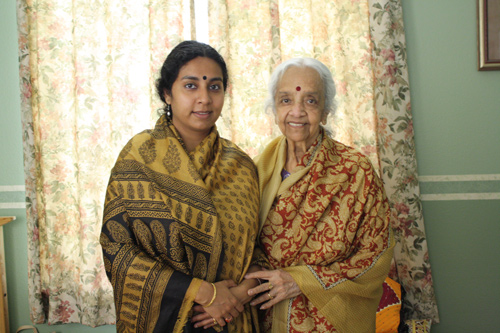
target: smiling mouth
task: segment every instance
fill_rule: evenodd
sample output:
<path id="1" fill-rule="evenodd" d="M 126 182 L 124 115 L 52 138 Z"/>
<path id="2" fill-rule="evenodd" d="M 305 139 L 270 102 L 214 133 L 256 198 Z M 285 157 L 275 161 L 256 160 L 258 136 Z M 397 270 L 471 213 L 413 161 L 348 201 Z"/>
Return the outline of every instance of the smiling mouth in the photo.
<path id="1" fill-rule="evenodd" d="M 302 127 L 306 125 L 305 123 L 298 123 L 288 122 L 288 126 L 289 125 L 292 127 Z"/>

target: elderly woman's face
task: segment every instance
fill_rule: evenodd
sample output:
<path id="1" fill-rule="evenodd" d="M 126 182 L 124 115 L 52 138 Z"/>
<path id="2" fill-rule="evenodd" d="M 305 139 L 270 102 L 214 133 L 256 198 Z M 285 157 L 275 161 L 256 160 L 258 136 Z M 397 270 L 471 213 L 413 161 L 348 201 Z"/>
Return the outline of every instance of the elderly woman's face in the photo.
<path id="1" fill-rule="evenodd" d="M 291 141 L 297 145 L 304 145 L 307 149 L 313 144 L 319 133 L 320 123 L 326 120 L 324 111 L 325 105 L 325 101 L 323 83 L 318 73 L 313 69 L 306 67 L 290 67 L 284 74 L 278 85 L 277 91 L 275 96 L 276 114 L 276 118 L 279 128 L 289 141 Z"/>

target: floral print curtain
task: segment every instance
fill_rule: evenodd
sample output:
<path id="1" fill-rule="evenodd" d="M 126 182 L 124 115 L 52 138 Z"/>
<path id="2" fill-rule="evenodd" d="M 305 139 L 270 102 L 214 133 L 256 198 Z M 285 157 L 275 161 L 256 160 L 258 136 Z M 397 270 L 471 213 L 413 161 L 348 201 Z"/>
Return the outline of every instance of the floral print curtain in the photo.
<path id="1" fill-rule="evenodd" d="M 304 56 L 317 58 L 329 66 L 336 82 L 338 111 L 335 117 L 330 119 L 327 126 L 337 140 L 357 148 L 370 158 L 382 177 L 393 209 L 393 226 L 397 242 L 391 274 L 405 288 L 404 313 L 405 319 L 425 319 L 439 322 L 433 286 L 419 191 L 411 111 L 402 9 L 400 0 L 332 0 L 209 0 L 210 43 L 220 51 L 228 62 L 231 86 L 219 128 L 224 135 L 237 143 L 253 157 L 274 137 L 280 134 L 272 116 L 263 112 L 268 79 L 275 66 L 285 59 Z"/>
<path id="2" fill-rule="evenodd" d="M 161 105 L 155 95 L 154 81 L 162 62 L 172 47 L 182 40 L 191 38 L 192 0 L 113 0 L 97 1 L 17 0 L 18 13 L 21 90 L 27 203 L 30 313 L 33 323 L 80 323 L 91 326 L 114 323 L 113 295 L 103 267 L 99 238 L 105 189 L 110 170 L 120 149 L 133 134 L 152 126 Z M 404 35 L 400 0 L 307 0 L 209 0 L 209 21 L 210 43 L 225 56 L 230 72 L 230 84 L 223 113 L 218 125 L 222 136 L 232 139 L 253 157 L 279 132 L 272 116 L 263 112 L 267 81 L 274 67 L 283 60 L 296 56 L 317 57 L 331 68 L 337 85 L 338 113 L 328 124 L 336 139 L 356 147 L 369 156 L 382 176 L 394 211 L 393 226 L 396 232 L 397 246 L 392 274 L 407 290 L 405 305 L 407 318 L 438 320 L 419 195 L 406 63 Z"/>
<path id="3" fill-rule="evenodd" d="M 29 297 L 31 318 L 34 323 L 80 323 L 91 326 L 115 323 L 112 291 L 104 269 L 99 239 L 105 190 L 110 171 L 119 151 L 133 134 L 151 127 L 157 116 L 156 110 L 161 106 L 155 95 L 154 82 L 157 72 L 170 49 L 185 38 L 190 22 L 184 13 L 189 13 L 182 1 L 132 0 L 115 0 L 99 1 L 17 0 L 20 56 L 20 67 L 27 206 L 29 273 Z"/>

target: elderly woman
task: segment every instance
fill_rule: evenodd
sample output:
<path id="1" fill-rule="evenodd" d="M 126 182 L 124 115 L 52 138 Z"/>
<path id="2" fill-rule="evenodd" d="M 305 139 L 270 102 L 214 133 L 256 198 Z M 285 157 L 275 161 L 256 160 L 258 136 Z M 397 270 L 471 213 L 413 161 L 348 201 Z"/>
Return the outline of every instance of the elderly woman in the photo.
<path id="1" fill-rule="evenodd" d="M 246 292 L 259 283 L 254 279 L 244 279 L 244 275 L 249 271 L 258 229 L 259 192 L 255 165 L 248 155 L 231 142 L 220 137 L 215 124 L 222 111 L 228 76 L 225 62 L 218 52 L 208 45 L 192 41 L 185 41 L 176 46 L 165 60 L 157 86 L 159 96 L 165 104 L 165 113 L 159 118 L 154 129 L 145 131 L 133 137 L 122 150 L 112 171 L 107 190 L 101 239 L 106 270 L 114 290 L 118 332 L 203 332 L 201 325 L 215 326 L 209 331 L 252 332 L 258 328 L 256 309 L 246 303 L 251 299 Z M 201 312 L 205 322 L 195 323 L 190 320 Z"/>
<path id="2" fill-rule="evenodd" d="M 389 225 L 389 207 L 382 183 L 367 158 L 353 149 L 330 138 L 323 127 L 329 114 L 334 110 L 335 87 L 331 74 L 325 65 L 315 59 L 301 58 L 287 61 L 278 66 L 272 75 L 269 88 L 269 105 L 274 112 L 276 121 L 283 135 L 272 141 L 256 159 L 261 195 L 260 219 L 261 223 L 259 240 L 262 251 L 263 264 L 267 269 L 247 274 L 246 278 L 260 278 L 261 284 L 248 292 L 256 297 L 251 303 L 265 310 L 262 327 L 264 331 L 281 332 L 374 332 L 377 307 L 382 293 L 382 284 L 388 273 L 393 251 L 393 242 Z"/>

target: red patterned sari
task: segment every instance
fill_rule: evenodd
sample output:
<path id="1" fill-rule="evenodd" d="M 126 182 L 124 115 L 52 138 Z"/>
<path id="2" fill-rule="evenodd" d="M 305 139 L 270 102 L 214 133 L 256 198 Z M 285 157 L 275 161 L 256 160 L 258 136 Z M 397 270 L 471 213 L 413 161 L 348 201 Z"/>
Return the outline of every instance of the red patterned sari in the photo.
<path id="1" fill-rule="evenodd" d="M 327 136 L 321 135 L 303 158 L 299 168 L 283 181 L 281 173 L 285 164 L 287 144 L 285 136 L 275 139 L 256 160 L 258 169 L 262 195 L 260 215 L 261 220 L 260 245 L 271 268 L 284 270 L 290 273 L 303 293 L 295 298 L 282 301 L 266 312 L 263 326 L 264 331 L 281 332 L 374 332 L 377 307 L 382 293 L 382 284 L 388 273 L 393 251 L 393 240 L 389 225 L 389 207 L 382 183 L 367 158 L 353 149 L 333 140 Z"/>

